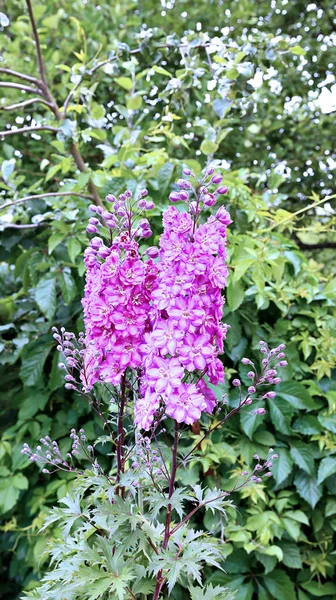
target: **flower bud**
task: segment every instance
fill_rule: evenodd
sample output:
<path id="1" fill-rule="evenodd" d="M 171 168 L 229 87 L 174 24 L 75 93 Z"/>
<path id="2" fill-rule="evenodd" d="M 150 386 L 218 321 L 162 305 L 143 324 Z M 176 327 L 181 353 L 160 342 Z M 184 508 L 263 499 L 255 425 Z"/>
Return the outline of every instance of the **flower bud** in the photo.
<path id="1" fill-rule="evenodd" d="M 155 205 L 153 201 L 147 201 L 146 206 L 146 210 L 151 210 L 155 208 Z"/>
<path id="2" fill-rule="evenodd" d="M 232 222 L 230 215 L 226 209 L 222 206 L 218 209 L 218 210 L 215 216 L 217 220 L 219 220 L 222 224 L 226 225 L 230 225 Z"/>
<path id="3" fill-rule="evenodd" d="M 206 206 L 212 206 L 216 203 L 216 199 L 214 195 L 212 194 L 207 194 L 203 197 L 203 201 Z"/>
<path id="4" fill-rule="evenodd" d="M 256 392 L 256 388 L 254 386 L 250 386 L 249 388 L 248 386 L 248 393 L 251 394 L 255 393 Z"/>
<path id="5" fill-rule="evenodd" d="M 221 187 L 217 188 L 216 192 L 221 195 L 223 195 L 227 194 L 228 191 L 228 187 L 226 186 L 219 186 Z"/>
<path id="6" fill-rule="evenodd" d="M 277 377 L 273 379 L 273 383 L 276 384 L 277 384 L 281 383 L 282 379 L 279 377 Z"/>
<path id="7" fill-rule="evenodd" d="M 148 256 L 152 258 L 156 258 L 159 254 L 159 251 L 157 247 L 153 246 L 153 247 L 148 248 L 146 252 Z"/>
<path id="8" fill-rule="evenodd" d="M 284 360 L 282 361 L 280 361 L 279 365 L 281 366 L 279 367 L 284 367 L 288 366 L 288 362 Z"/>
<path id="9" fill-rule="evenodd" d="M 255 410 L 254 413 L 256 415 L 264 415 L 266 412 L 267 411 L 263 408 L 259 408 Z"/>
<path id="10" fill-rule="evenodd" d="M 91 234 L 96 233 L 98 232 L 97 228 L 94 225 L 91 224 L 87 225 L 86 230 L 86 231 Z"/>
<path id="11" fill-rule="evenodd" d="M 184 168 L 183 170 L 183 174 L 187 176 L 188 176 L 192 175 L 192 171 L 188 168 Z"/>
<path id="12" fill-rule="evenodd" d="M 181 192 L 179 194 L 180 200 L 185 201 L 189 199 L 189 195 L 187 191 L 183 190 L 181 190 Z"/>
<path id="13" fill-rule="evenodd" d="M 116 202 L 117 198 L 112 194 L 108 194 L 106 197 L 106 201 L 110 203 L 112 203 Z"/>
<path id="14" fill-rule="evenodd" d="M 250 379 L 254 379 L 255 377 L 255 373 L 252 371 L 250 371 L 247 373 L 247 377 Z"/>
<path id="15" fill-rule="evenodd" d="M 232 384 L 235 387 L 240 387 L 241 385 L 241 381 L 238 379 L 233 379 Z"/>
<path id="16" fill-rule="evenodd" d="M 215 174 L 211 179 L 211 183 L 217 184 L 221 183 L 222 179 L 222 176 L 219 174 Z"/>
<path id="17" fill-rule="evenodd" d="M 212 175 L 215 171 L 216 170 L 212 167 L 209 167 L 206 172 L 206 176 L 208 176 Z"/>
<path id="18" fill-rule="evenodd" d="M 171 192 L 169 195 L 169 200 L 172 202 L 176 202 L 180 201 L 180 196 L 178 192 Z"/>
<path id="19" fill-rule="evenodd" d="M 241 359 L 242 364 L 246 365 L 248 364 L 252 364 L 250 360 L 249 359 L 244 357 L 244 358 Z"/>

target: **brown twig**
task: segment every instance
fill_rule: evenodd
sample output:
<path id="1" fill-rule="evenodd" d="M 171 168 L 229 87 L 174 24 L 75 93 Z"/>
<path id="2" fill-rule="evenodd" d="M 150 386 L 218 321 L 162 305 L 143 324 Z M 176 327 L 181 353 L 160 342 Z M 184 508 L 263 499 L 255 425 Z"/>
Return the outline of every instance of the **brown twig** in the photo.
<path id="1" fill-rule="evenodd" d="M 1 67 L 3 68 L 0 68 L 0 73 L 4 73 L 4 74 L 19 78 L 20 79 L 31 82 L 38 86 L 40 82 L 36 77 L 34 77 L 15 71 L 11 69 L 5 68 Z"/>
<path id="2" fill-rule="evenodd" d="M 38 33 L 36 23 L 32 9 L 31 0 L 26 0 L 29 16 L 31 23 L 33 32 L 33 36 L 35 41 L 37 58 L 38 68 L 40 75 L 43 84 L 47 85 L 45 73 L 45 69 L 42 54 L 40 42 Z"/>
<path id="3" fill-rule="evenodd" d="M 48 126 L 40 125 L 42 126 L 32 127 L 26 127 L 14 129 L 6 131 L 1 131 L 0 133 L 0 137 L 4 137 L 10 135 L 25 133 L 43 131 L 41 130 L 46 130 L 54 132 L 58 132 L 60 130 L 57 128 L 52 126 Z"/>
<path id="4" fill-rule="evenodd" d="M 12 202 L 9 202 L 1 206 L 0 207 L 0 211 L 9 207 L 23 203 L 29 201 L 37 199 L 43 199 L 47 197 L 70 196 L 74 196 L 86 198 L 91 200 L 91 196 L 85 194 L 69 191 L 65 192 L 50 192 L 27 196 Z"/>
<path id="5" fill-rule="evenodd" d="M 177 421 L 175 424 L 175 429 L 174 444 L 172 454 L 172 466 L 169 485 L 169 499 L 171 498 L 174 492 L 175 482 L 177 467 L 177 455 L 179 436 L 179 424 Z M 162 545 L 162 549 L 164 550 L 167 548 L 170 536 L 170 527 L 171 521 L 172 505 L 168 503 L 165 524 L 165 528 L 164 539 Z M 165 581 L 165 577 L 163 577 L 163 572 L 161 568 L 157 574 L 156 584 L 153 596 L 153 600 L 158 600 L 160 596 L 161 591 Z"/>
<path id="6" fill-rule="evenodd" d="M 125 374 L 124 374 L 121 381 L 121 394 L 118 413 L 117 437 L 116 444 L 117 471 L 116 482 L 119 483 L 121 476 L 124 472 L 124 427 L 123 423 L 124 413 L 126 401 L 126 389 Z M 123 499 L 124 497 L 125 489 L 121 486 L 121 495 Z M 119 485 L 117 491 L 119 494 Z"/>
<path id="7" fill-rule="evenodd" d="M 21 84 L 12 82 L 4 82 L 0 81 L 0 87 L 18 89 L 22 91 L 24 91 L 28 93 L 39 94 L 37 95 L 43 96 L 43 93 L 37 89 Z"/>
<path id="8" fill-rule="evenodd" d="M 0 111 L 9 111 L 24 107 L 35 103 L 41 103 L 51 108 L 51 104 L 46 100 L 42 98 L 33 98 L 25 101 L 10 105 L 4 106 L 0 106 Z"/>
<path id="9" fill-rule="evenodd" d="M 17 224 L 13 223 L 13 224 L 10 223 L 5 225 L 4 229 L 21 229 L 19 230 L 28 229 L 32 229 L 42 227 L 47 225 L 47 223 L 45 222 L 39 222 L 41 223 L 33 224 Z"/>

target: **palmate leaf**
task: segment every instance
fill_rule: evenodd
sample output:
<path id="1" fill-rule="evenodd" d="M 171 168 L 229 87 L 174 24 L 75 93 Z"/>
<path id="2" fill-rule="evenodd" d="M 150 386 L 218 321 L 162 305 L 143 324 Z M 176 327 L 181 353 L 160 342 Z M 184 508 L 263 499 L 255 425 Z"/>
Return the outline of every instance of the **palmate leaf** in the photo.
<path id="1" fill-rule="evenodd" d="M 184 513 L 184 503 L 193 500 L 192 496 L 187 492 L 186 488 L 177 488 L 172 495 L 170 499 L 164 496 L 159 492 L 155 490 L 147 495 L 145 500 L 150 502 L 150 513 L 154 520 L 158 516 L 161 509 L 168 506 L 170 503 L 174 511 L 175 509 L 181 519 Z"/>
<path id="2" fill-rule="evenodd" d="M 234 600 L 236 596 L 236 592 L 230 590 L 221 586 L 214 587 L 210 584 L 204 588 L 197 587 L 193 587 L 189 588 L 191 600 Z"/>
<path id="3" fill-rule="evenodd" d="M 219 544 L 218 540 L 210 540 L 202 531 L 198 532 L 184 528 L 185 536 L 180 533 L 180 539 L 169 543 L 168 549 L 163 551 L 158 555 L 154 554 L 149 562 L 148 573 L 157 574 L 161 569 L 167 579 L 169 594 L 172 590 L 177 582 L 181 582 L 183 578 L 187 577 L 198 582 L 201 586 L 201 573 L 205 563 L 215 567 L 221 569 L 220 561 L 223 559 L 218 548 Z"/>

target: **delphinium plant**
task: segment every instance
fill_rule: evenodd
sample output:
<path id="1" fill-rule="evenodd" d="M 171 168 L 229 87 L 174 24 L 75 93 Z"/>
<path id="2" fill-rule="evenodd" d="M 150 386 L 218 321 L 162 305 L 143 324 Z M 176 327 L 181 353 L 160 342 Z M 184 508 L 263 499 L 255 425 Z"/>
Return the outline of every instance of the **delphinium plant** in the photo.
<path id="1" fill-rule="evenodd" d="M 108 194 L 109 210 L 92 205 L 87 231 L 93 236 L 85 253 L 86 283 L 83 301 L 85 331 L 76 338 L 73 333 L 54 328 L 54 336 L 63 359 L 59 366 L 65 373 L 66 388 L 76 391 L 102 419 L 106 433 L 93 444 L 88 443 L 84 429 L 70 431 L 72 446 L 67 454 L 62 453 L 57 443 L 46 436 L 35 451 L 24 445 L 23 453 L 41 465 L 48 475 L 58 469 L 75 474 L 73 493 L 60 500 L 60 506 L 52 509 L 43 528 L 57 522 L 63 533 L 50 542 L 51 569 L 43 578 L 39 586 L 24 596 L 41 600 L 152 599 L 173 596 L 177 584 L 191 600 L 232 600 L 236 594 L 220 586 L 202 586 L 202 571 L 206 565 L 222 569 L 225 542 L 193 527 L 198 511 L 209 510 L 225 516 L 233 507 L 231 494 L 238 489 L 271 476 L 271 468 L 276 457 L 271 448 L 267 459 L 261 462 L 256 454 L 254 469 L 243 472 L 231 490 L 204 489 L 199 485 L 178 485 L 194 460 L 204 440 L 238 411 L 248 411 L 257 416 L 265 413 L 265 408 L 253 406 L 255 400 L 276 397 L 269 385 L 281 382 L 276 369 L 286 366 L 284 345 L 271 349 L 261 340 L 262 359 L 260 369 L 248 358 L 241 360 L 249 369 L 250 386 L 245 391 L 237 378 L 231 383 L 240 390 L 240 399 L 233 409 L 228 410 L 226 399 L 216 394 L 216 386 L 224 381 L 224 368 L 220 357 L 228 327 L 222 323 L 225 287 L 228 273 L 226 262 L 226 229 L 231 223 L 230 215 L 222 204 L 214 215 L 206 217 L 206 211 L 224 196 L 228 190 L 212 167 L 208 167 L 199 181 L 188 168 L 169 197 L 173 204 L 163 213 L 163 230 L 158 247 L 140 245 L 139 241 L 152 235 L 146 212 L 155 206 L 144 189 L 134 198 L 129 190 L 117 197 Z M 105 471 L 99 463 L 97 444 L 112 446 L 110 468 Z M 192 446 L 183 433 L 196 424 L 205 428 Z"/>

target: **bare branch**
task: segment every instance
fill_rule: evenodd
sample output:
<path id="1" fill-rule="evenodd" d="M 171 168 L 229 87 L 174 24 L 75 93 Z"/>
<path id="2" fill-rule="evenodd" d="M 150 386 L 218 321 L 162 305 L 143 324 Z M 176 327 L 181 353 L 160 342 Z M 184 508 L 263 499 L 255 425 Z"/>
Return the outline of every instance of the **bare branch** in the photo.
<path id="1" fill-rule="evenodd" d="M 50 126 L 40 126 L 36 127 L 25 127 L 12 130 L 4 131 L 0 132 L 0 138 L 3 137 L 10 135 L 25 133 L 34 132 L 38 132 L 42 130 L 46 130 L 54 132 L 58 132 L 59 130 L 58 128 Z"/>
<path id="2" fill-rule="evenodd" d="M 19 108 L 22 108 L 29 105 L 36 103 L 41 103 L 49 107 L 50 108 L 52 108 L 51 104 L 45 100 L 41 98 L 31 98 L 33 99 L 28 99 L 25 101 L 10 105 L 4 106 L 0 106 L 0 111 L 8 111 L 15 110 Z"/>
<path id="3" fill-rule="evenodd" d="M 11 69 L 5 68 L 0 68 L 0 73 L 2 73 L 13 76 L 26 81 L 33 83 L 38 86 L 39 82 L 40 83 L 38 79 L 34 77 L 15 71 Z"/>
<path id="4" fill-rule="evenodd" d="M 82 81 L 82 77 L 80 80 L 69 93 L 65 100 L 63 107 L 63 111 L 62 117 L 65 118 L 66 118 L 66 116 L 67 108 L 71 99 L 73 95 L 80 85 Z"/>
<path id="5" fill-rule="evenodd" d="M 12 202 L 9 202 L 1 206 L 0 207 L 0 211 L 9 207 L 13 206 L 29 201 L 37 199 L 42 199 L 50 197 L 67 196 L 74 196 L 81 197 L 93 200 L 92 196 L 80 193 L 69 191 L 64 192 L 52 192 L 33 195 L 27 196 Z"/>
<path id="6" fill-rule="evenodd" d="M 39 95 L 43 97 L 43 93 L 37 89 L 18 83 L 10 82 L 0 82 L 0 87 L 18 89 L 22 91 Z"/>
<path id="7" fill-rule="evenodd" d="M 31 0 L 26 0 L 26 2 L 33 32 L 33 34 L 36 46 L 36 50 L 38 67 L 40 75 L 42 81 L 46 86 L 47 82 L 46 83 L 45 69 L 42 54 L 40 42 L 32 7 Z"/>
<path id="8" fill-rule="evenodd" d="M 21 229 L 19 230 L 26 229 L 30 229 L 39 228 L 47 225 L 47 223 L 45 222 L 39 222 L 41 223 L 33 224 L 14 224 L 16 223 L 10 224 L 6 224 L 4 228 L 5 229 Z"/>

